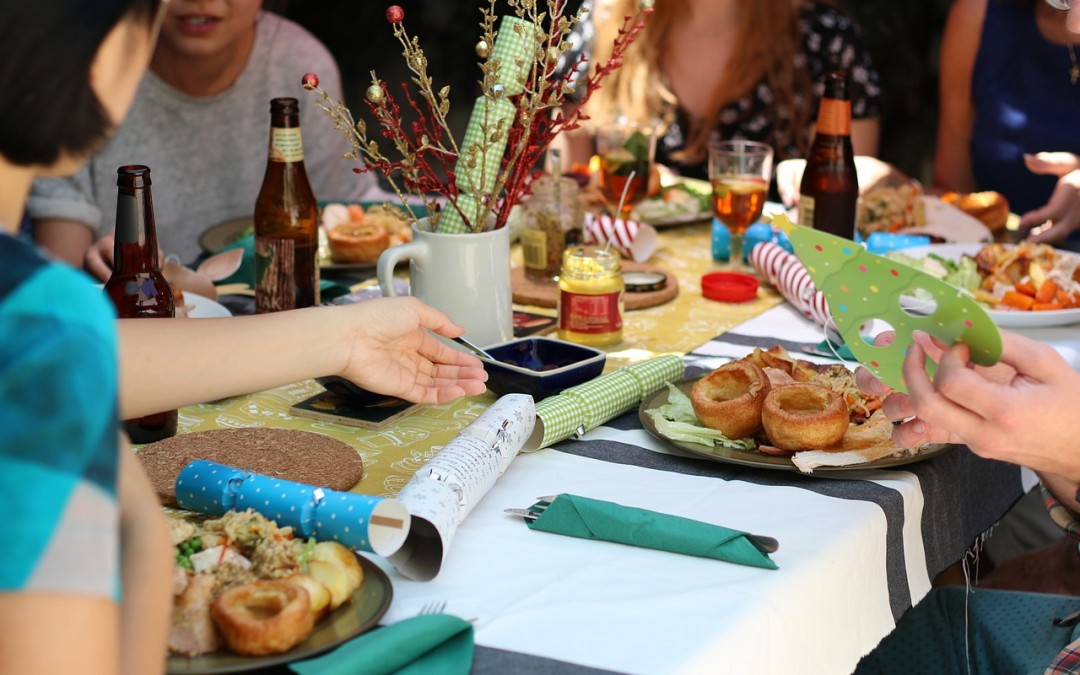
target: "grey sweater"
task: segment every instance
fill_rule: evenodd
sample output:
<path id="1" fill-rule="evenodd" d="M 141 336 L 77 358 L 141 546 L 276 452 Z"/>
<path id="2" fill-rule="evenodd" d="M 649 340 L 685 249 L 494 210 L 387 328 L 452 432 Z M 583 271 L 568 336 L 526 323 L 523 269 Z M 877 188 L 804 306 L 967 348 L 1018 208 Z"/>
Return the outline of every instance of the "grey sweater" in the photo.
<path id="1" fill-rule="evenodd" d="M 246 67 L 229 90 L 211 97 L 194 97 L 179 93 L 150 72 L 145 75 L 130 112 L 112 140 L 71 178 L 36 180 L 26 209 L 32 219 L 61 218 L 85 223 L 95 231 L 95 238 L 114 229 L 116 208 L 116 169 L 125 164 L 145 164 L 151 168 L 152 190 L 160 249 L 189 263 L 199 255 L 198 234 L 218 222 L 251 216 L 266 166 L 270 119 L 269 106 L 272 97 L 290 96 L 299 98 L 306 170 L 318 201 L 359 199 L 375 182 L 373 175 L 356 175 L 351 169 L 359 164 L 342 156 L 351 147 L 326 114 L 315 106 L 316 95 L 300 87 L 304 72 L 317 72 L 321 85 L 336 101 L 341 93 L 339 70 L 327 49 L 303 28 L 274 14 L 263 13 L 258 17 L 255 41 Z"/>

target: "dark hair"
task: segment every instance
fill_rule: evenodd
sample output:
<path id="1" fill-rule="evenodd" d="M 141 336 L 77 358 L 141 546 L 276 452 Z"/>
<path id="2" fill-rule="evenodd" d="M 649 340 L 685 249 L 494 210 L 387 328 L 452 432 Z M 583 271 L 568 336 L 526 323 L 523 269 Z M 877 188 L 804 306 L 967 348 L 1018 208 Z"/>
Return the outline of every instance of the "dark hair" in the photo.
<path id="1" fill-rule="evenodd" d="M 102 42 L 115 25 L 128 15 L 151 22 L 161 0 L 33 0 L 0 2 L 0 153 L 11 162 L 21 165 L 51 165 L 64 153 L 79 155 L 92 151 L 111 131 L 112 123 L 91 86 L 89 74 L 91 65 Z"/>

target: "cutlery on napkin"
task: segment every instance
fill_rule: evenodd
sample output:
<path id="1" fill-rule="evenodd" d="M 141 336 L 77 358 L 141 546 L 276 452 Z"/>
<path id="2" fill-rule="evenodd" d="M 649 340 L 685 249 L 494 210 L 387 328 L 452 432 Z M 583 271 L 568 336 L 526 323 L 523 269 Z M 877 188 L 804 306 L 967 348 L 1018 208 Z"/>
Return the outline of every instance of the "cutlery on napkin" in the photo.
<path id="1" fill-rule="evenodd" d="M 505 513 L 523 517 L 530 529 L 586 539 L 599 540 L 725 561 L 769 569 L 779 569 L 768 556 L 780 546 L 775 538 L 752 534 L 686 518 L 574 495 L 561 494 L 556 496 L 539 498 L 538 502 L 527 509 L 506 509 Z"/>

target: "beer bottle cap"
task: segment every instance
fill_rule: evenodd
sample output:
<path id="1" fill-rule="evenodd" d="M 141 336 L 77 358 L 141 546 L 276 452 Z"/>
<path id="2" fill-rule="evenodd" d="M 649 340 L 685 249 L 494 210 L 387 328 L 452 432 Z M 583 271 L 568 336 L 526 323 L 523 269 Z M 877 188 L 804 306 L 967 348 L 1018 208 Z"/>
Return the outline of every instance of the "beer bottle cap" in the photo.
<path id="1" fill-rule="evenodd" d="M 702 277 L 702 295 L 709 299 L 722 302 L 737 303 L 753 300 L 756 296 L 759 285 L 758 279 L 750 274 L 735 272 L 711 272 Z"/>

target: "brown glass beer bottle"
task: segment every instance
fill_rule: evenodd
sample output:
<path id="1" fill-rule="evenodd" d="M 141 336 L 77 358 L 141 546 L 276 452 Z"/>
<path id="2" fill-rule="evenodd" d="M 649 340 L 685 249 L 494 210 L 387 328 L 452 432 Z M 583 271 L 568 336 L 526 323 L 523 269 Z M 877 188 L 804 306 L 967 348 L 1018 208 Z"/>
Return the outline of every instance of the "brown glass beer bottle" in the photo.
<path id="1" fill-rule="evenodd" d="M 841 70 L 826 73 L 824 94 L 820 103 L 814 138 L 800 186 L 799 213 L 800 224 L 849 239 L 854 239 L 857 201 L 859 192 L 851 140 L 851 106 L 849 96 L 847 74 Z"/>
<path id="2" fill-rule="evenodd" d="M 120 318 L 173 318 L 175 314 L 175 302 L 172 288 L 160 271 L 151 189 L 150 169 L 146 166 L 132 165 L 119 167 L 117 181 L 118 191 L 115 230 L 113 273 L 105 284 L 104 291 L 113 303 Z M 173 436 L 177 429 L 177 410 L 170 410 L 136 419 L 126 420 L 124 425 L 133 443 L 148 443 Z"/>
<path id="3" fill-rule="evenodd" d="M 318 238 L 318 219 L 317 204 L 305 172 L 298 103 L 296 98 L 276 98 L 271 101 L 271 124 L 267 167 L 254 210 L 256 313 L 264 313 L 313 306 L 319 302 L 319 270 L 317 262 Z"/>

